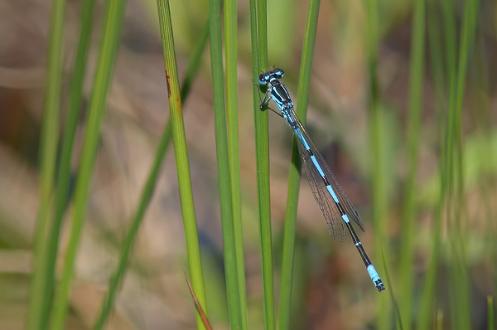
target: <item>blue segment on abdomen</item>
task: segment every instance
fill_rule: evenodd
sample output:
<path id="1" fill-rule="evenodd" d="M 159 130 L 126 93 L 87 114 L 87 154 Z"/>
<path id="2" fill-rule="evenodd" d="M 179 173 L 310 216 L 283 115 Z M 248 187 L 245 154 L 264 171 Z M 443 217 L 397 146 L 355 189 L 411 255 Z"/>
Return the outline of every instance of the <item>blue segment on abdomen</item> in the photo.
<path id="1" fill-rule="evenodd" d="M 320 176 L 324 178 L 325 176 L 324 172 L 321 167 L 321 166 L 318 162 L 316 157 L 314 156 L 316 155 L 312 155 L 311 158 L 311 160 L 313 163 L 318 172 L 319 172 Z"/>
<path id="2" fill-rule="evenodd" d="M 370 277 L 373 282 L 374 283 L 379 280 L 380 280 L 380 278 L 375 268 L 371 263 L 368 267 L 367 265 L 367 270 Z"/>
<path id="3" fill-rule="evenodd" d="M 298 138 L 300 140 L 304 147 L 307 151 L 310 150 L 310 147 L 308 143 L 305 138 L 301 132 L 302 131 L 298 128 L 295 128 L 295 131 Z"/>
<path id="4" fill-rule="evenodd" d="M 326 187 L 328 191 L 331 195 L 333 199 L 336 202 L 334 203 L 339 203 L 339 202 L 338 198 L 331 185 L 327 185 Z"/>

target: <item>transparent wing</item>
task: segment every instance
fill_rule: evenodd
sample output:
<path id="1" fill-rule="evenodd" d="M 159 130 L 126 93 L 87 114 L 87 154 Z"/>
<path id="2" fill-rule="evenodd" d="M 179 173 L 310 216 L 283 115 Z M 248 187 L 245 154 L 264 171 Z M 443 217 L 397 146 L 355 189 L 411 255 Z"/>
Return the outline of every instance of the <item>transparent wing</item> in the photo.
<path id="1" fill-rule="evenodd" d="M 316 168 L 312 162 L 309 155 L 305 150 L 301 143 L 298 143 L 299 147 L 299 152 L 304 162 L 304 166 L 307 177 L 315 198 L 319 205 L 326 220 L 330 227 L 330 231 L 335 238 L 340 238 L 346 230 L 342 220 L 340 212 Z M 360 216 L 358 212 L 340 186 L 332 173 L 305 130 L 302 124 L 298 121 L 298 126 L 304 137 L 308 143 L 323 170 L 328 181 L 331 185 L 339 201 L 350 220 L 362 230 L 364 230 Z"/>
<path id="2" fill-rule="evenodd" d="M 303 169 L 308 183 L 328 225 L 329 231 L 335 240 L 343 240 L 346 236 L 346 229 L 341 218 L 340 213 L 325 187 L 320 176 L 315 169 L 311 161 L 309 156 L 300 143 L 298 143 L 298 148 L 300 155 L 303 160 Z"/>

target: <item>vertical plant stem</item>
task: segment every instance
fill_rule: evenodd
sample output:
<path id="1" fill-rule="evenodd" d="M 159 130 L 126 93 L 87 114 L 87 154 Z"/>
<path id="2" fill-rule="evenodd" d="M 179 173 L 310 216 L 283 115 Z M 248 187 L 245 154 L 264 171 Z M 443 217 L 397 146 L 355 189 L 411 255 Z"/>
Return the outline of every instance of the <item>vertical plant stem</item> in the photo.
<path id="1" fill-rule="evenodd" d="M 237 266 L 238 266 L 236 244 L 235 246 L 234 220 L 233 216 L 230 165 L 228 154 L 228 134 L 226 124 L 226 117 L 224 97 L 223 63 L 222 52 L 221 27 L 221 0 L 209 0 L 210 48 L 211 68 L 213 87 L 213 96 L 215 120 L 216 153 L 217 157 L 218 173 L 218 183 L 220 198 L 221 219 L 224 247 L 224 254 L 229 320 L 230 320 L 231 329 L 242 329 L 242 321 L 240 299 L 240 285 Z"/>
<path id="2" fill-rule="evenodd" d="M 62 49 L 63 43 L 63 30 L 65 6 L 65 0 L 53 0 L 51 12 L 47 71 L 47 88 L 45 92 L 43 120 L 42 126 L 40 152 L 40 202 L 38 211 L 34 241 L 34 260 L 27 328 L 32 329 L 40 329 L 47 325 L 44 320 L 46 311 L 45 300 L 50 293 L 46 291 L 46 283 L 49 275 L 45 267 L 45 258 L 48 247 L 48 240 L 49 220 L 52 210 L 53 185 L 54 181 L 57 145 L 58 141 L 61 87 L 63 55 Z"/>
<path id="3" fill-rule="evenodd" d="M 383 272 L 386 272 L 386 263 L 388 260 L 388 251 L 383 251 L 383 247 L 387 247 L 386 238 L 386 191 L 384 169 L 385 153 L 382 134 L 383 130 L 384 116 L 381 106 L 380 94 L 377 69 L 378 57 L 379 30 L 378 11 L 378 2 L 375 0 L 367 0 L 367 62 L 369 77 L 369 94 L 368 105 L 370 120 L 370 146 L 372 161 L 372 175 L 373 219 L 375 239 L 377 243 L 376 254 L 378 260 L 383 259 Z M 391 325 L 391 320 L 390 315 L 391 305 L 388 295 L 377 295 L 378 303 L 377 312 L 378 310 L 377 327 L 380 329 L 388 329 Z"/>
<path id="4" fill-rule="evenodd" d="M 244 244 L 241 210 L 240 170 L 239 147 L 238 120 L 238 94 L 237 90 L 238 84 L 237 68 L 238 62 L 237 47 L 238 29 L 237 0 L 226 0 L 224 3 L 224 25 L 225 47 L 226 79 L 226 112 L 228 128 L 227 132 L 229 156 L 229 172 L 231 175 L 231 185 L 234 239 L 236 255 L 236 262 L 238 281 L 238 288 L 240 303 L 241 329 L 247 329 L 247 318 L 246 285 L 244 261 Z"/>
<path id="5" fill-rule="evenodd" d="M 165 0 L 157 0 L 157 4 L 163 51 L 169 104 L 170 118 L 172 125 L 172 136 L 174 147 L 180 199 L 187 251 L 190 280 L 193 290 L 196 294 L 199 302 L 207 314 L 204 284 L 204 278 L 202 270 L 200 250 L 196 222 L 195 208 L 193 200 L 190 170 L 182 111 L 180 92 L 175 52 L 169 1 Z M 199 315 L 196 315 L 197 329 L 204 329 L 204 326 Z"/>
<path id="6" fill-rule="evenodd" d="M 273 278 L 272 238 L 271 223 L 269 169 L 269 144 L 268 121 L 268 111 L 261 111 L 259 107 L 260 99 L 258 84 L 258 74 L 267 68 L 267 5 L 266 0 L 250 0 L 251 29 L 252 65 L 254 84 L 254 95 L 253 93 L 254 107 L 255 139 L 256 147 L 256 163 L 259 213 L 261 247 L 262 259 L 262 270 L 264 299 L 263 303 L 265 330 L 275 330 L 274 305 Z"/>
<path id="7" fill-rule="evenodd" d="M 494 307 L 493 296 L 488 296 L 487 299 L 487 328 L 488 330 L 492 330 L 495 329 L 495 314 Z"/>
<path id="8" fill-rule="evenodd" d="M 154 194 L 164 159 L 169 149 L 169 144 L 171 140 L 172 126 L 171 118 L 169 118 L 165 126 L 155 153 L 155 156 L 146 181 L 143 187 L 138 204 L 122 246 L 117 267 L 109 282 L 109 289 L 104 299 L 97 319 L 94 326 L 96 330 L 103 328 L 107 320 L 114 305 L 117 294 L 125 275 L 129 261 L 130 255 L 133 249 L 136 238 L 146 212 Z M 195 47 L 187 67 L 184 80 L 181 88 L 180 95 L 181 103 L 183 103 L 189 93 L 191 83 L 197 74 L 201 61 L 202 54 L 206 47 L 208 35 L 208 24 L 207 22 Z"/>
<path id="9" fill-rule="evenodd" d="M 77 182 L 74 201 L 74 212 L 68 245 L 64 262 L 61 283 L 56 292 L 53 309 L 51 313 L 51 324 L 50 329 L 56 330 L 63 329 L 66 315 L 71 283 L 73 278 L 77 252 L 86 213 L 86 207 L 93 168 L 96 156 L 96 152 L 101 124 L 105 111 L 105 105 L 117 52 L 125 1 L 119 0 L 109 0 L 107 4 L 101 47 L 96 70 L 95 81 L 91 95 L 89 116 Z"/>
<path id="10" fill-rule="evenodd" d="M 428 265 L 426 274 L 421 293 L 419 312 L 419 316 L 417 319 L 417 328 L 421 330 L 425 330 L 429 328 L 430 322 L 436 302 L 435 295 L 435 286 L 438 270 L 439 259 L 441 244 L 441 229 L 444 205 L 446 198 L 446 180 L 445 161 L 443 160 L 444 152 L 439 162 L 440 180 L 440 190 L 433 215 L 434 221 L 432 229 L 430 253 Z M 440 36 L 439 19 L 437 15 L 437 7 L 434 3 L 430 5 L 428 20 L 428 27 L 432 70 L 434 79 L 436 95 L 436 100 L 439 118 L 444 118 L 446 114 L 443 110 L 446 104 L 444 90 L 445 82 L 444 78 L 442 52 Z M 442 136 L 440 147 L 444 151 L 444 141 Z"/>
<path id="11" fill-rule="evenodd" d="M 301 161 L 297 145 L 297 141 L 293 137 L 292 146 L 292 165 L 289 170 L 288 183 L 287 206 L 285 214 L 281 272 L 279 307 L 279 329 L 290 329 L 290 319 L 292 296 L 295 244 L 295 233 L 297 214 L 300 179 Z M 309 7 L 300 66 L 296 113 L 300 119 L 305 125 L 308 104 L 310 80 L 312 69 L 312 64 L 317 27 L 320 4 L 320 0 L 310 0 Z"/>
<path id="12" fill-rule="evenodd" d="M 409 111 L 407 135 L 407 140 L 408 150 L 407 161 L 408 171 L 405 185 L 402 224 L 402 237 L 400 273 L 401 271 L 401 306 L 400 310 L 402 322 L 406 330 L 411 330 L 412 300 L 412 278 L 414 270 L 413 265 L 414 243 L 415 234 L 414 221 L 416 207 L 415 202 L 415 188 L 419 148 L 420 142 L 419 133 L 423 95 L 422 94 L 424 71 L 425 4 L 425 0 L 415 0 L 414 15 L 412 26 L 411 53 L 409 95 Z"/>
<path id="13" fill-rule="evenodd" d="M 449 110 L 454 113 L 453 125 L 450 142 L 452 140 L 454 160 L 456 188 L 454 200 L 455 222 L 452 227 L 451 244 L 454 249 L 453 273 L 455 292 L 455 318 L 454 320 L 460 329 L 467 329 L 471 327 L 470 312 L 470 301 L 468 272 L 466 263 L 465 248 L 465 241 L 463 237 L 463 226 L 465 203 L 463 194 L 464 188 L 463 165 L 463 152 L 461 139 L 462 129 L 461 120 L 467 70 L 470 52 L 473 47 L 475 34 L 479 0 L 465 1 L 458 61 L 457 73 L 453 101 L 453 109 Z"/>
<path id="14" fill-rule="evenodd" d="M 50 311 L 55 283 L 55 271 L 62 221 L 69 194 L 69 183 L 71 175 L 71 163 L 73 147 L 80 111 L 83 89 L 83 85 L 86 69 L 91 32 L 93 24 L 92 18 L 95 0 L 85 0 L 81 9 L 81 22 L 80 35 L 69 90 L 69 100 L 68 113 L 65 125 L 62 143 L 62 149 L 57 179 L 57 185 L 55 195 L 55 209 L 52 222 L 50 222 L 47 243 L 48 247 L 43 256 L 40 271 L 45 274 L 43 293 L 44 301 L 41 305 L 43 310 L 42 317 L 39 324 L 41 328 L 46 328 Z"/>

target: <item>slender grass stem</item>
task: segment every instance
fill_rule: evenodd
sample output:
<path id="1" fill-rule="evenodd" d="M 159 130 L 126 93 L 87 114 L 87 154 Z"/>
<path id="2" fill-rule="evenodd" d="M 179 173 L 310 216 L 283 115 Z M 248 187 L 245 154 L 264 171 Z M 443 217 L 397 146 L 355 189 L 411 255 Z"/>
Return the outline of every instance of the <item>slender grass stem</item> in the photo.
<path id="1" fill-rule="evenodd" d="M 226 124 L 226 118 L 224 94 L 223 64 L 222 51 L 221 28 L 221 18 L 220 16 L 221 4 L 220 0 L 210 0 L 209 5 L 210 39 L 210 48 L 211 68 L 213 87 L 213 94 L 215 122 L 216 151 L 218 171 L 218 185 L 220 197 L 221 218 L 224 247 L 224 259 L 225 267 L 229 320 L 232 329 L 242 329 L 242 324 L 240 292 L 240 284 L 237 266 L 244 261 L 237 260 L 237 256 L 240 252 L 235 244 L 234 221 L 232 204 L 232 200 L 230 164 L 228 152 L 228 134 Z"/>
<path id="2" fill-rule="evenodd" d="M 279 307 L 279 329 L 290 329 L 290 320 L 293 280 L 296 224 L 300 181 L 301 160 L 298 150 L 296 138 L 293 138 L 292 145 L 292 165 L 289 170 L 288 183 L 287 206 L 285 214 L 284 230 L 280 288 Z M 305 124 L 308 104 L 310 80 L 312 69 L 312 64 L 317 27 L 320 4 L 320 0 L 311 0 L 309 6 L 300 66 L 298 91 L 297 92 L 297 104 L 296 111 L 301 122 Z"/>
<path id="3" fill-rule="evenodd" d="M 425 4 L 425 0 L 416 0 L 415 5 L 412 27 L 411 52 L 410 77 L 409 94 L 409 111 L 407 137 L 408 152 L 407 157 L 408 171 L 404 191 L 404 200 L 402 221 L 402 239 L 400 272 L 402 293 L 401 296 L 401 317 L 405 330 L 411 329 L 412 305 L 412 278 L 414 271 L 413 267 L 414 241 L 415 236 L 414 220 L 416 207 L 415 202 L 415 190 L 418 158 L 420 142 L 419 135 L 423 95 L 422 94 L 424 71 Z"/>
<path id="4" fill-rule="evenodd" d="M 464 188 L 463 165 L 462 132 L 461 121 L 463 102 L 465 91 L 465 86 L 469 56 L 474 44 L 474 35 L 475 35 L 479 1 L 477 0 L 465 1 L 457 69 L 456 79 L 454 89 L 453 102 L 449 103 L 454 106 L 449 110 L 454 113 L 453 118 L 449 141 L 448 145 L 449 151 L 453 156 L 453 164 L 455 176 L 453 179 L 455 182 L 454 201 L 453 208 L 455 221 L 452 226 L 451 244 L 453 248 L 454 258 L 453 266 L 454 294 L 456 298 L 453 302 L 455 303 L 453 311 L 454 323 L 461 329 L 467 329 L 471 327 L 469 297 L 469 285 L 468 272 L 466 263 L 465 242 L 463 235 L 463 222 L 465 218 L 465 202 L 463 194 Z"/>
<path id="5" fill-rule="evenodd" d="M 55 195 L 55 209 L 52 222 L 50 222 L 47 243 L 48 247 L 43 257 L 42 255 L 43 262 L 39 271 L 45 273 L 44 291 L 43 292 L 44 301 L 41 305 L 43 309 L 42 318 L 39 322 L 41 328 L 46 327 L 50 313 L 55 282 L 55 271 L 60 234 L 64 212 L 69 198 L 69 183 L 71 175 L 71 161 L 73 153 L 73 148 L 81 105 L 83 90 L 83 85 L 86 69 L 91 32 L 93 24 L 92 20 L 95 0 L 86 0 L 83 4 L 81 10 L 81 22 L 80 35 L 69 90 L 68 114 L 65 125 L 60 162 L 57 178 L 57 185 Z"/>
<path id="6" fill-rule="evenodd" d="M 238 57 L 238 53 L 237 49 L 238 45 L 238 23 L 237 0 L 226 0 L 224 3 L 224 25 L 225 47 L 226 79 L 225 83 L 226 89 L 226 112 L 228 128 L 227 133 L 228 140 L 229 172 L 231 176 L 231 186 L 234 239 L 236 255 L 236 264 L 238 280 L 238 288 L 240 303 L 241 329 L 247 329 L 247 316 L 246 285 L 244 261 L 244 244 L 241 211 L 240 165 L 239 153 L 238 114 L 238 77 L 237 73 Z"/>
<path id="7" fill-rule="evenodd" d="M 253 98 L 254 106 L 255 139 L 256 149 L 256 164 L 260 231 L 262 262 L 262 273 L 264 298 L 263 305 L 265 328 L 267 330 L 275 330 L 274 305 L 272 239 L 271 222 L 269 170 L 269 146 L 268 111 L 260 111 L 259 107 L 260 99 L 260 93 L 257 81 L 259 73 L 266 69 L 268 60 L 267 29 L 267 5 L 266 0 L 250 0 L 251 35 L 252 61 L 252 70 L 254 86 Z"/>
<path id="8" fill-rule="evenodd" d="M 48 247 L 48 234 L 53 201 L 55 168 L 58 139 L 60 104 L 61 100 L 63 51 L 62 53 L 64 24 L 65 0 L 52 0 L 48 53 L 47 86 L 45 93 L 44 108 L 41 137 L 40 154 L 41 161 L 40 166 L 40 202 L 37 217 L 34 245 L 34 271 L 31 286 L 31 290 L 27 329 L 41 329 L 46 326 L 45 315 L 48 308 L 45 303 L 45 299 L 50 295 L 45 284 L 49 280 L 49 274 L 45 266 Z"/>
<path id="9" fill-rule="evenodd" d="M 53 308 L 51 314 L 51 324 L 50 329 L 57 330 L 64 328 L 64 321 L 66 316 L 71 282 L 74 276 L 74 268 L 76 260 L 77 251 L 86 214 L 86 207 L 93 168 L 95 161 L 101 123 L 105 112 L 105 105 L 116 57 L 125 4 L 123 0 L 109 0 L 107 4 L 101 47 L 96 70 L 95 81 L 91 95 L 89 116 L 79 170 L 74 200 L 74 209 L 72 225 L 70 232 L 69 240 L 64 262 L 61 282 L 56 292 Z"/>
<path id="10" fill-rule="evenodd" d="M 437 207 L 431 258 L 421 301 L 421 309 L 418 329 L 424 329 L 428 327 L 432 305 L 433 289 L 436 276 L 436 270 L 439 251 L 440 229 L 440 224 L 445 204 L 447 207 L 447 217 L 449 221 L 450 237 L 449 241 L 453 258 L 450 282 L 454 289 L 450 291 L 452 305 L 450 311 L 453 324 L 458 328 L 465 329 L 470 327 L 468 278 L 465 259 L 465 244 L 461 231 L 465 208 L 463 194 L 464 185 L 461 136 L 461 116 L 468 57 L 472 47 L 476 24 L 476 17 L 478 10 L 478 0 L 472 0 L 465 3 L 460 45 L 458 57 L 456 61 L 455 30 L 455 14 L 452 5 L 449 1 L 442 2 L 442 8 L 446 46 L 447 74 L 449 84 L 447 120 L 445 127 L 445 137 L 440 164 L 441 181 L 439 201 Z"/>
<path id="11" fill-rule="evenodd" d="M 125 275 L 133 247 L 142 222 L 155 191 L 159 178 L 161 168 L 168 150 L 171 139 L 172 129 L 172 122 L 170 117 L 165 126 L 158 145 L 155 154 L 147 179 L 142 189 L 139 201 L 128 231 L 122 245 L 121 252 L 116 270 L 109 282 L 109 289 L 104 299 L 97 319 L 93 329 L 102 329 L 105 324 L 114 305 L 117 294 Z M 193 51 L 185 73 L 185 78 L 181 87 L 180 96 L 182 104 L 189 94 L 191 84 L 198 72 L 200 65 L 202 55 L 206 47 L 208 38 L 208 24 L 207 22 L 202 31 L 202 33 Z"/>
<path id="12" fill-rule="evenodd" d="M 207 314 L 204 284 L 204 276 L 202 270 L 200 250 L 196 222 L 195 208 L 193 200 L 190 170 L 182 111 L 180 91 L 177 68 L 169 0 L 157 0 L 157 4 L 163 51 L 169 104 L 170 115 L 172 126 L 172 137 L 174 146 L 179 190 L 188 260 L 189 274 L 193 290 L 196 294 L 199 302 Z M 197 315 L 196 320 L 198 329 L 205 329 L 201 317 Z"/>
<path id="13" fill-rule="evenodd" d="M 492 296 L 488 296 L 487 299 L 487 329 L 490 330 L 495 329 L 495 318 L 494 303 L 493 298 Z"/>
<path id="14" fill-rule="evenodd" d="M 386 263 L 389 260 L 388 247 L 386 243 L 386 187 L 384 171 L 385 151 L 383 147 L 384 115 L 381 104 L 377 67 L 378 59 L 379 30 L 378 9 L 378 2 L 375 0 L 369 0 L 366 2 L 367 16 L 367 62 L 369 78 L 369 85 L 368 108 L 370 120 L 370 146 L 372 161 L 372 197 L 373 195 L 372 207 L 373 211 L 372 218 L 374 226 L 374 234 L 380 248 L 377 247 L 375 254 L 378 260 L 383 259 L 383 271 L 386 272 Z M 378 295 L 377 320 L 377 328 L 384 329 L 390 328 L 391 324 L 391 319 L 390 315 L 391 305 L 388 295 Z"/>
<path id="15" fill-rule="evenodd" d="M 438 271 L 439 259 L 441 244 L 441 230 L 444 204 L 446 199 L 446 181 L 444 168 L 445 162 L 443 159 L 444 153 L 439 163 L 440 174 L 440 190 L 433 215 L 434 219 L 432 230 L 430 252 L 429 260 L 426 274 L 421 293 L 419 309 L 419 316 L 417 319 L 417 329 L 424 330 L 428 329 L 435 305 L 435 284 Z M 443 111 L 447 104 L 444 91 L 445 83 L 443 68 L 443 59 L 439 22 L 437 15 L 437 8 L 436 4 L 431 4 L 428 13 L 428 26 L 432 71 L 435 84 L 436 100 L 438 111 L 438 115 L 440 122 L 445 116 L 445 111 Z M 444 150 L 443 132 L 441 135 L 441 149 Z"/>

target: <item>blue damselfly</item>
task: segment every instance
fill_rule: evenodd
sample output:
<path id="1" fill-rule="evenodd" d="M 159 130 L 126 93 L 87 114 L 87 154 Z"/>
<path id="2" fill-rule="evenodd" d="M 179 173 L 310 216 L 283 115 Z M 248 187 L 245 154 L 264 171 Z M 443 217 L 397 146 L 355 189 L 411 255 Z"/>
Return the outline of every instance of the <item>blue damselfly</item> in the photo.
<path id="1" fill-rule="evenodd" d="M 367 254 L 353 226 L 353 223 L 363 230 L 359 214 L 340 187 L 321 156 L 309 137 L 294 110 L 294 106 L 288 90 L 280 80 L 285 73 L 280 69 L 275 69 L 259 75 L 259 85 L 265 89 L 265 96 L 260 105 L 261 110 L 267 109 L 271 100 L 275 103 L 279 111 L 273 110 L 279 115 L 285 119 L 299 142 L 299 151 L 302 158 L 313 193 L 330 228 L 333 235 L 337 237 L 348 231 L 363 261 L 369 275 L 376 288 L 380 291 L 385 289 L 384 285 L 375 268 Z"/>

